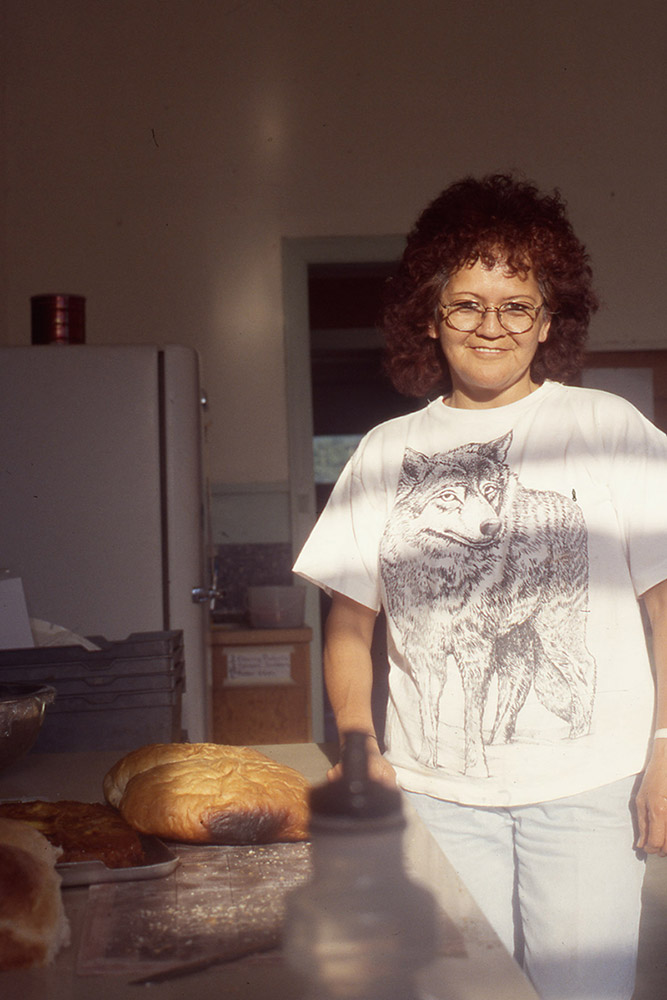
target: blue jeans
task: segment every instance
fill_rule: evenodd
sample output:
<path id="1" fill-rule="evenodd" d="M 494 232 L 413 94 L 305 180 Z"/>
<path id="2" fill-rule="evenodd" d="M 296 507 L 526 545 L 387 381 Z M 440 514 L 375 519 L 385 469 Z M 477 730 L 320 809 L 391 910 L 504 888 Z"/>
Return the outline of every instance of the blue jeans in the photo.
<path id="1" fill-rule="evenodd" d="M 542 1000 L 631 1000 L 634 986 L 645 857 L 634 850 L 634 825 L 631 801 L 636 775 L 584 793 L 544 803 L 515 807 L 488 808 L 462 805 L 415 793 L 405 793 L 509 952 L 518 959 Z"/>

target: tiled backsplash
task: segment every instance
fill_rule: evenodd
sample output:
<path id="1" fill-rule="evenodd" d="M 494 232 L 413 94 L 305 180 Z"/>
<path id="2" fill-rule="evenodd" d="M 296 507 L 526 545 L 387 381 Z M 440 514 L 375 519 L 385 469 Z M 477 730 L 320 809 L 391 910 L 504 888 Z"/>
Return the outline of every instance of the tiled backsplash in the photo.
<path id="1" fill-rule="evenodd" d="M 216 551 L 217 585 L 223 596 L 216 604 L 214 612 L 214 621 L 234 621 L 243 620 L 245 613 L 245 595 L 248 586 L 276 585 L 288 585 L 294 583 L 294 577 L 291 571 L 293 557 L 290 543 L 259 543 L 217 544 Z"/>
<path id="2" fill-rule="evenodd" d="M 217 586 L 224 596 L 215 604 L 214 621 L 240 621 L 244 619 L 247 586 L 288 585 L 295 582 L 291 569 L 293 557 L 290 535 L 289 510 L 289 488 L 287 483 L 230 484 L 218 483 L 211 486 L 211 532 L 217 571 Z"/>

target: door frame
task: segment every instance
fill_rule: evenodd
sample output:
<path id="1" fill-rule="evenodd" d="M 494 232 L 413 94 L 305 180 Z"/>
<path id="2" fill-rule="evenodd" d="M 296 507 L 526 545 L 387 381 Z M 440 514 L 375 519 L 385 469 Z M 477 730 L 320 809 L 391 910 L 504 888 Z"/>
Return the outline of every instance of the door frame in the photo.
<path id="1" fill-rule="evenodd" d="M 383 236 L 343 236 L 282 238 L 282 276 L 288 443 L 290 524 L 293 553 L 296 557 L 315 523 L 316 511 L 313 463 L 313 414 L 310 357 L 310 337 L 308 287 L 308 269 L 310 265 L 340 263 L 391 263 L 399 259 L 405 247 L 405 236 L 395 234 Z M 315 743 L 324 741 L 324 698 L 321 647 L 322 627 L 317 589 L 308 585 L 306 604 L 306 623 L 313 631 L 311 646 L 311 685 L 313 736 Z"/>

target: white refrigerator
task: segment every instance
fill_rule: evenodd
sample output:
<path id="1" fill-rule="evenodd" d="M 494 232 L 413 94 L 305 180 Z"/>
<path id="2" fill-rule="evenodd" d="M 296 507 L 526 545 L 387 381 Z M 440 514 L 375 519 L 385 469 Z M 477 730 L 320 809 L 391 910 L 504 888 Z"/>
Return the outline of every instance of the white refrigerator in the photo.
<path id="1" fill-rule="evenodd" d="M 29 615 L 80 633 L 119 641 L 134 632 L 183 629 L 186 689 L 183 700 L 183 725 L 191 742 L 210 739 L 210 667 L 208 657 L 208 601 L 210 590 L 206 492 L 203 469 L 203 420 L 198 357 L 195 351 L 181 346 L 44 345 L 0 348 L 0 566 L 22 578 Z"/>

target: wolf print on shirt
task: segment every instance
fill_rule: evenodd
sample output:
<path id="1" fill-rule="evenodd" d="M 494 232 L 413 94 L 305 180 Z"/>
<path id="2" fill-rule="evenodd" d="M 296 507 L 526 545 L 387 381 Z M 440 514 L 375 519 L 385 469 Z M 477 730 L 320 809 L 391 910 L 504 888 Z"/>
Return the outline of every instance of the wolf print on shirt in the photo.
<path id="1" fill-rule="evenodd" d="M 492 442 L 471 444 L 429 457 L 408 448 L 404 457 L 395 503 L 381 542 L 380 561 L 387 611 L 402 638 L 405 666 L 419 702 L 422 744 L 416 755 L 427 766 L 438 767 L 438 735 L 441 705 L 446 694 L 447 660 L 450 655 L 460 671 L 464 700 L 465 774 L 473 776 L 488 776 L 482 725 L 491 681 L 495 675 L 498 687 L 496 716 L 488 743 L 501 744 L 513 741 L 519 714 L 532 687 L 541 705 L 569 724 L 569 737 L 575 738 L 589 733 L 595 693 L 596 664 L 585 642 L 588 589 L 587 534 L 581 510 L 573 500 L 558 493 L 525 488 L 504 461 L 513 437 L 511 432 Z"/>

